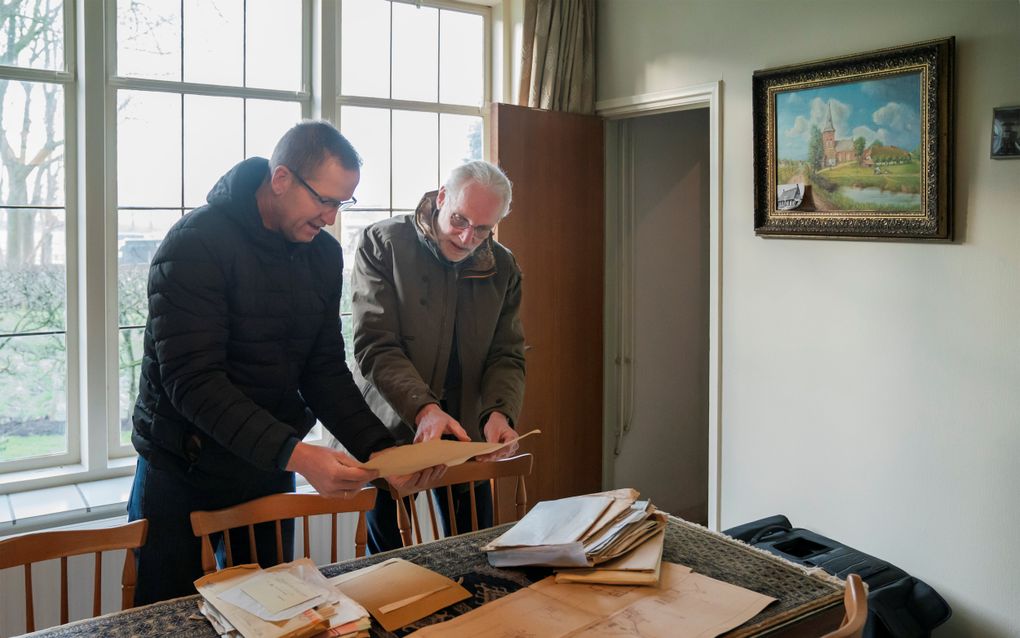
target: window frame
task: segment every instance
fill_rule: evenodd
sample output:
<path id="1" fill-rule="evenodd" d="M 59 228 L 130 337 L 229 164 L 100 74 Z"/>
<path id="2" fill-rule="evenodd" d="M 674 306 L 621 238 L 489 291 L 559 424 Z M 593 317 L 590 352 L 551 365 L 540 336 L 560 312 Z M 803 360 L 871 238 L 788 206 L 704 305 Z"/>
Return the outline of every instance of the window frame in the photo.
<path id="1" fill-rule="evenodd" d="M 56 70 L 4 65 L 0 65 L 0 80 L 37 82 L 61 85 L 63 92 L 64 142 L 64 203 L 63 208 L 65 220 L 65 318 L 64 331 L 66 359 L 65 381 L 67 392 L 65 411 L 67 416 L 66 429 L 67 449 L 62 453 L 0 462 L 0 489 L 8 482 L 7 476 L 17 477 L 53 467 L 79 465 L 81 461 L 81 422 L 78 407 L 80 403 L 80 376 L 77 372 L 80 337 L 78 327 L 77 200 L 75 193 L 77 184 L 77 145 L 76 130 L 78 82 L 75 71 L 77 45 L 75 28 L 77 11 L 75 0 L 63 0 L 63 68 Z M 5 208 L 41 208 L 38 206 L 1 206 Z"/>

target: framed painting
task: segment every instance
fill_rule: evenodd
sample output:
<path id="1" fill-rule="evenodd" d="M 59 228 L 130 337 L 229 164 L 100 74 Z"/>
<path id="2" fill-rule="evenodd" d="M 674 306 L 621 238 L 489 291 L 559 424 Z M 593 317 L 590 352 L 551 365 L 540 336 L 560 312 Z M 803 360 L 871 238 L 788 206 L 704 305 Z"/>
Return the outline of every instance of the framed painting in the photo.
<path id="1" fill-rule="evenodd" d="M 753 74 L 755 209 L 755 232 L 765 236 L 952 240 L 952 185 L 954 37 L 826 60 L 758 71 Z"/>

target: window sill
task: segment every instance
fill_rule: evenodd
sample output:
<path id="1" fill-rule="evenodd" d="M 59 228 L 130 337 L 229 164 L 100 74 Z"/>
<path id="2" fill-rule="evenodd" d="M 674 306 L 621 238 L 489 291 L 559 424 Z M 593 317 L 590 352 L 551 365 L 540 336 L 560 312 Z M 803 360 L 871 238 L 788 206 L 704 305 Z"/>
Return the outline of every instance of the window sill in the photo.
<path id="1" fill-rule="evenodd" d="M 124 516 L 133 480 L 133 474 L 106 479 L 69 484 L 9 494 L 0 494 L 0 537 L 63 527 Z M 300 493 L 312 493 L 316 491 L 298 474 L 296 491 Z"/>

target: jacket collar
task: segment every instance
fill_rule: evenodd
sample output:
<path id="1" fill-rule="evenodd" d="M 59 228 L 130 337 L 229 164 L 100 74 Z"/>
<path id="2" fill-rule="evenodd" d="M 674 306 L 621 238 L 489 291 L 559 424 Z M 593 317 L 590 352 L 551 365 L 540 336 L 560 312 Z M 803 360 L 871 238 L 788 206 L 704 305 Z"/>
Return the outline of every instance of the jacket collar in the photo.
<path id="1" fill-rule="evenodd" d="M 265 228 L 256 200 L 256 192 L 263 182 L 269 178 L 269 161 L 263 158 L 251 157 L 237 164 L 220 179 L 207 196 L 207 200 L 210 205 L 222 207 L 227 215 L 235 221 L 255 244 L 267 250 L 274 251 L 292 252 L 304 250 L 307 244 L 289 242 L 282 234 Z"/>
<path id="2" fill-rule="evenodd" d="M 460 262 L 452 262 L 443 256 L 437 242 L 435 226 L 439 210 L 437 203 L 438 191 L 430 191 L 423 196 L 415 211 L 414 218 L 419 240 L 426 249 L 440 262 L 457 270 L 461 278 L 487 278 L 496 275 L 496 268 L 493 250 L 494 239 L 490 236 L 468 257 Z"/>

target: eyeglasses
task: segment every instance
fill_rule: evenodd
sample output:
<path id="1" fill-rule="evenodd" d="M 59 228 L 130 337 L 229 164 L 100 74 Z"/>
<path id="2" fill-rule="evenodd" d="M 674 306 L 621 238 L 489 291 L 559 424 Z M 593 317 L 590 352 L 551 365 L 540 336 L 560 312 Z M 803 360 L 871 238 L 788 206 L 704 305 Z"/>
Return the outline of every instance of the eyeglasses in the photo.
<path id="1" fill-rule="evenodd" d="M 357 199 L 353 196 L 348 200 L 337 200 L 332 198 L 328 198 L 321 195 L 311 186 L 293 169 L 287 167 L 290 172 L 298 181 L 306 189 L 323 205 L 328 205 L 335 208 L 339 211 L 345 210 L 353 206 L 357 203 Z"/>
<path id="2" fill-rule="evenodd" d="M 494 229 L 494 226 L 478 225 L 471 224 L 470 221 L 459 213 L 454 212 L 450 214 L 449 221 L 450 225 L 455 229 L 462 231 L 471 227 L 475 240 L 483 240 L 490 236 Z"/>

